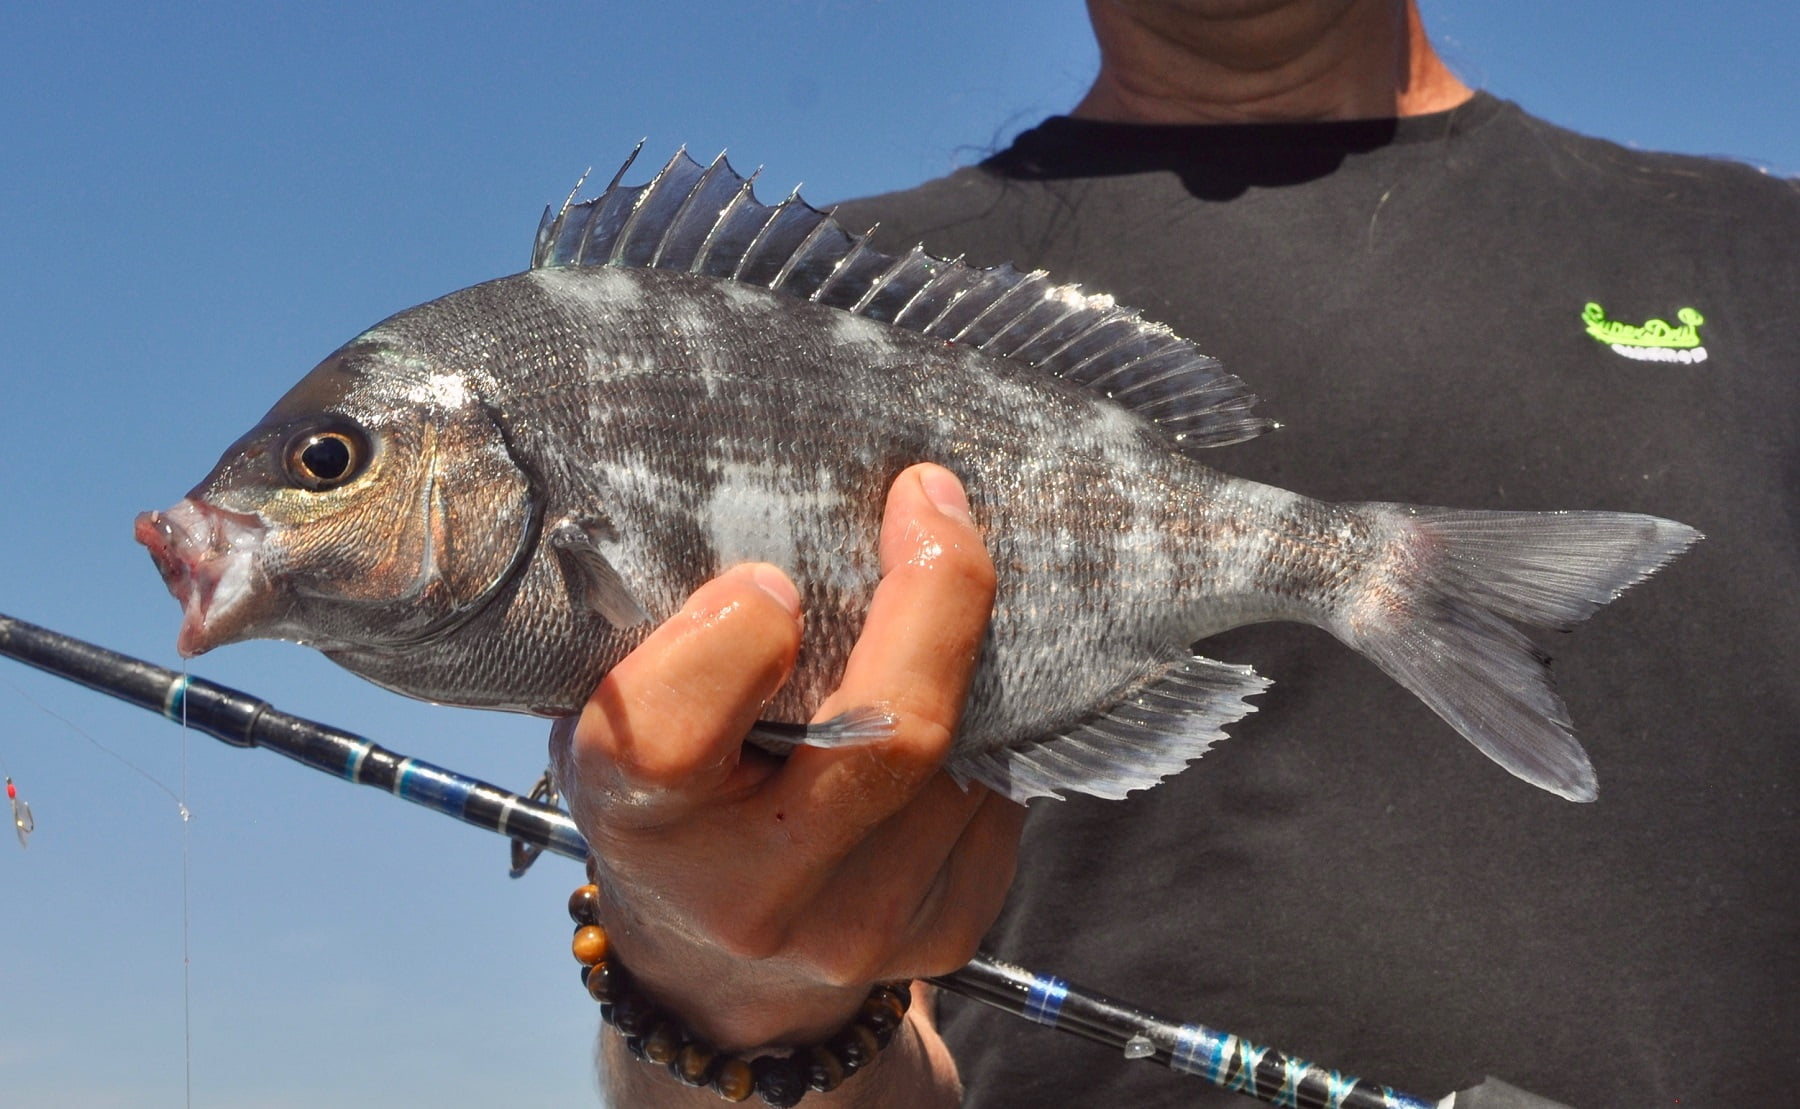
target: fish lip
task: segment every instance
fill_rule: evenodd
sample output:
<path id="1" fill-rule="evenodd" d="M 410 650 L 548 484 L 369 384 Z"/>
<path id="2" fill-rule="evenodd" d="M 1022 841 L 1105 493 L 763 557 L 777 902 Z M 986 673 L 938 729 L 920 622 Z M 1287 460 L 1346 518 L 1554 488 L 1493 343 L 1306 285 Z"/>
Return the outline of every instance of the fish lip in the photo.
<path id="1" fill-rule="evenodd" d="M 256 561 L 269 528 L 260 517 L 222 509 L 189 496 L 165 512 L 151 511 L 140 513 L 134 523 L 134 538 L 145 546 L 171 594 L 182 604 L 183 620 L 176 644 L 178 653 L 187 659 L 243 637 L 259 606 L 250 602 L 264 591 L 256 588 L 260 575 Z"/>

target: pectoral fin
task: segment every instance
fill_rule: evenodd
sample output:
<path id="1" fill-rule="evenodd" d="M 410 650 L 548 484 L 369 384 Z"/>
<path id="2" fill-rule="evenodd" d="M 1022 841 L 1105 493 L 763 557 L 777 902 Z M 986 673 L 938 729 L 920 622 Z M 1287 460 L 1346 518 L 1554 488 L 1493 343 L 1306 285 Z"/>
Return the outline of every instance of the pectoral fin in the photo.
<path id="1" fill-rule="evenodd" d="M 572 586 L 579 586 L 583 603 L 617 627 L 631 627 L 650 622 L 650 617 L 602 549 L 603 539 L 611 530 L 604 522 L 582 517 L 566 517 L 550 528 L 546 540 L 559 556 L 566 578 Z"/>
<path id="2" fill-rule="evenodd" d="M 881 709 L 865 707 L 849 710 L 825 721 L 806 725 L 765 721 L 756 722 L 746 739 L 771 753 L 782 754 L 790 752 L 795 745 L 827 748 L 859 746 L 891 738 L 895 730 L 895 717 Z"/>

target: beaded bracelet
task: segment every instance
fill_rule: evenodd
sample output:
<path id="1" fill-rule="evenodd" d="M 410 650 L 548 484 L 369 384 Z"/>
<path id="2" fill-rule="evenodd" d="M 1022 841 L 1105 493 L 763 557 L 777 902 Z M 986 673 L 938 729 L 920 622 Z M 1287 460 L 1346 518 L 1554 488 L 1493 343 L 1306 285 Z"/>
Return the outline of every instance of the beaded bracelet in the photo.
<path id="1" fill-rule="evenodd" d="M 617 960 L 610 957 L 608 936 L 598 922 L 599 889 L 591 883 L 575 890 L 569 901 L 569 913 L 576 926 L 571 950 L 582 967 L 582 983 L 600 1006 L 602 1019 L 623 1034 L 627 1050 L 640 1061 L 664 1066 L 686 1086 L 710 1088 L 727 1102 L 743 1102 L 756 1093 L 765 1104 L 782 1109 L 797 1104 L 809 1089 L 827 1093 L 866 1065 L 892 1040 L 911 1002 L 907 983 L 876 984 L 851 1021 L 829 1040 L 782 1055 L 763 1054 L 751 1060 L 723 1053 L 695 1035 L 637 990 Z"/>

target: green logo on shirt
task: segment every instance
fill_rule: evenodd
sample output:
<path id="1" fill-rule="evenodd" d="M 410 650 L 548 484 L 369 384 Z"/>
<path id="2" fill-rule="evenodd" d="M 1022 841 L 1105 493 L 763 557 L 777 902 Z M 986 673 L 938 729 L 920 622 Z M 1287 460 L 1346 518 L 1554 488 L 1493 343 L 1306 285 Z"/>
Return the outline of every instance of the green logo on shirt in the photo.
<path id="1" fill-rule="evenodd" d="M 1672 325 L 1663 319 L 1650 319 L 1640 326 L 1607 319 L 1600 303 L 1588 302 L 1580 314 L 1587 333 L 1598 341 L 1609 345 L 1615 353 L 1638 360 L 1677 362 L 1689 364 L 1705 361 L 1707 353 L 1698 335 L 1698 329 L 1705 319 L 1693 307 L 1681 307 L 1676 314 L 1679 325 Z"/>

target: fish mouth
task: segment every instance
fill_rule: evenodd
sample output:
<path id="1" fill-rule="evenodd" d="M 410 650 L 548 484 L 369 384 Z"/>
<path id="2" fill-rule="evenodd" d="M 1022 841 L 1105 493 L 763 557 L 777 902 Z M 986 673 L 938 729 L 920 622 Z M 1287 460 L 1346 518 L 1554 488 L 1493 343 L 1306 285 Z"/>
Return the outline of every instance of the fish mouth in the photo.
<path id="1" fill-rule="evenodd" d="M 190 496 L 164 512 L 149 511 L 137 515 L 133 536 L 148 550 L 171 595 L 181 603 L 184 616 L 176 647 L 183 658 L 196 656 L 222 644 L 244 638 L 258 606 L 248 603 L 263 591 L 257 589 L 256 562 L 268 530 L 260 517 L 226 511 Z"/>

